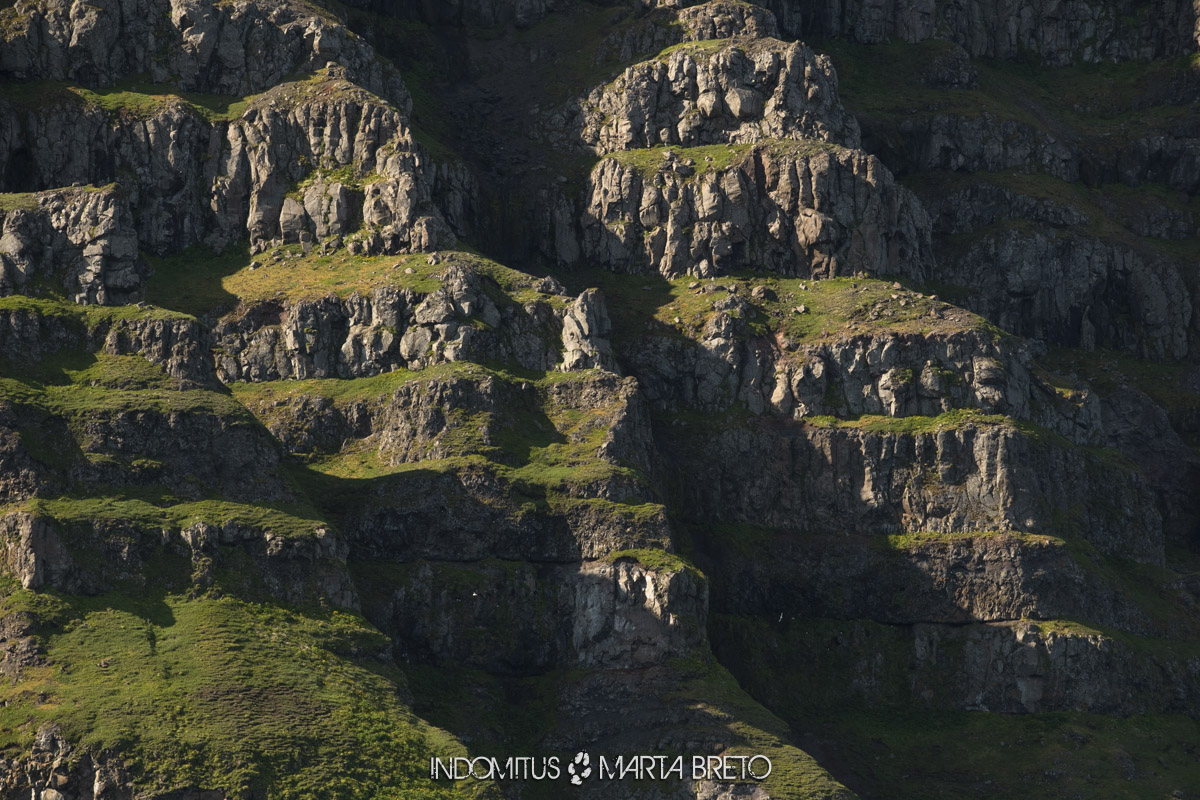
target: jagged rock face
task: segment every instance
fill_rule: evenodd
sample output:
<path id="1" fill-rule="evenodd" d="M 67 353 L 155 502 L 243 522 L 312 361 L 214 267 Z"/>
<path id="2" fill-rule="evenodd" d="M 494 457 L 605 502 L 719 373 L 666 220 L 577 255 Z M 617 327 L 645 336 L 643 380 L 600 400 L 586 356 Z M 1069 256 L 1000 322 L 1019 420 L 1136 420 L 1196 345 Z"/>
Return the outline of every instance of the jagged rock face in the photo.
<path id="1" fill-rule="evenodd" d="M 1144 247 L 1140 253 L 1131 247 L 1066 229 L 1087 226 L 1092 220 L 1070 204 L 1044 199 L 1039 200 L 995 186 L 977 184 L 948 194 L 931 209 L 937 235 L 950 236 L 980 232 L 966 247 L 948 251 L 939 263 L 939 271 L 946 281 L 974 288 L 979 292 L 971 304 L 1006 329 L 1061 345 L 1121 349 L 1154 358 L 1182 358 L 1189 352 L 1193 314 L 1192 295 L 1179 267 Z M 1193 222 L 1188 215 L 1147 206 L 1132 221 L 1136 229 L 1189 236 Z M 987 228 L 1007 219 L 1031 220 L 1050 229 L 1049 233 L 1024 231 L 1018 228 L 989 233 Z"/>
<path id="2" fill-rule="evenodd" d="M 464 377 L 416 379 L 381 397 L 337 403 L 320 395 L 299 394 L 253 406 L 285 448 L 294 453 L 337 452 L 349 439 L 369 440 L 383 463 L 395 465 L 462 455 L 464 430 L 479 425 L 475 433 L 484 447 L 495 447 L 503 434 L 544 414 L 542 404 L 595 414 L 591 426 L 575 432 L 577 439 L 602 428 L 605 433 L 596 455 L 611 464 L 626 464 L 648 472 L 654 464 L 649 444 L 650 423 L 634 378 L 621 379 L 611 373 L 599 372 L 576 380 L 553 382 L 542 393 L 527 382 L 516 384 L 492 378 Z M 620 493 L 614 487 L 607 494 Z"/>
<path id="3" fill-rule="evenodd" d="M 75 81 L 90 86 L 106 86 L 129 75 L 148 74 L 158 84 L 172 77 L 186 90 L 238 96 L 264 91 L 298 73 L 311 72 L 337 61 L 349 70 L 354 81 L 404 106 L 409 102 L 407 92 L 394 69 L 380 62 L 366 43 L 314 7 L 298 0 L 261 6 L 255 2 L 217 4 L 191 0 L 110 0 L 104 4 L 69 8 L 43 0 L 25 0 L 3 11 L 3 45 L 0 49 L 0 74 L 13 78 Z"/>
<path id="4" fill-rule="evenodd" d="M 893 547 L 882 536 L 850 537 L 818 537 L 775 534 L 759 542 L 770 545 L 772 560 L 754 559 L 753 551 L 724 532 L 704 533 L 725 565 L 712 579 L 714 596 L 721 598 L 719 612 L 765 618 L 866 619 L 890 625 L 959 625 L 974 622 L 1009 622 L 1022 619 L 1087 619 L 1141 635 L 1179 635 L 1181 630 L 1172 630 L 1149 618 L 1125 593 L 1076 560 L 1068 546 L 1058 539 L 1020 534 L 1000 534 L 916 537 Z"/>
<path id="5" fill-rule="evenodd" d="M 629 67 L 619 78 L 565 109 L 566 119 L 550 119 L 549 130 L 578 130 L 577 136 L 591 151 L 601 154 L 659 145 L 692 146 L 780 139 L 814 138 L 856 148 L 860 142 L 856 120 L 844 112 L 837 97 L 836 77 L 829 59 L 798 43 L 787 44 L 769 39 L 738 40 L 718 49 L 682 46 L 665 57 Z"/>
<path id="6" fill-rule="evenodd" d="M 603 159 L 591 173 L 582 223 L 583 255 L 613 271 L 706 277 L 750 269 L 797 276 L 830 277 L 860 272 L 924 277 L 931 267 L 928 218 L 918 202 L 872 156 L 831 147 L 804 154 L 783 146 L 754 147 L 727 167 L 711 169 L 668 159 L 662 168 L 648 174 L 615 158 Z"/>
<path id="7" fill-rule="evenodd" d="M 208 334 L 195 319 L 186 317 L 161 315 L 151 312 L 143 316 L 115 316 L 92 319 L 86 326 L 77 319 L 35 308 L 28 309 L 15 308 L 0 310 L 0 349 L 11 362 L 28 365 L 40 363 L 46 357 L 66 350 L 82 350 L 120 356 L 137 354 L 153 365 L 162 367 L 166 374 L 178 381 L 180 388 L 198 388 L 211 384 L 213 373 L 211 355 L 208 349 Z"/>
<path id="8" fill-rule="evenodd" d="M 1075 711 L 1101 714 L 1180 713 L 1193 701 L 1200 686 L 1195 662 L 1176 661 L 1153 651 L 1142 651 L 1120 640 L 1086 628 L 1061 629 L 1029 621 L 953 626 L 919 624 L 901 629 L 860 622 L 809 624 L 799 620 L 768 633 L 767 666 L 752 678 L 761 694 L 778 699 L 781 689 L 796 672 L 798 663 L 818 663 L 839 678 L 829 703 L 863 701 L 886 706 L 910 703 L 910 695 L 928 707 L 1018 714 Z M 736 627 L 740 618 L 728 616 L 718 623 Z"/>
<path id="9" fill-rule="evenodd" d="M 689 507 L 695 510 L 695 518 L 815 533 L 863 533 L 1014 531 L 1051 535 L 1071 530 L 1104 553 L 1160 565 L 1164 559 L 1162 521 L 1152 487 L 1139 474 L 1088 456 L 1086 451 L 1039 441 L 1007 425 L 968 425 L 912 434 L 807 425 L 783 428 L 763 424 L 728 430 L 695 442 L 679 456 L 711 462 L 707 483 L 689 492 Z"/>
<path id="10" fill-rule="evenodd" d="M 132 796 L 133 782 L 119 759 L 110 758 L 109 754 L 94 754 L 70 744 L 59 725 L 45 724 L 38 729 L 28 758 L 0 759 L 0 792 L 11 797 L 37 797 L 41 800 L 107 800 Z"/>
<path id="11" fill-rule="evenodd" d="M 828 0 L 812 3 L 801 0 L 761 0 L 761 4 L 775 12 L 783 29 L 796 36 L 845 36 L 863 43 L 880 43 L 894 37 L 911 43 L 933 38 L 947 38 L 963 46 L 974 57 L 1017 59 L 1027 53 L 1054 67 L 1080 62 L 1147 60 L 1192 52 L 1196 45 L 1196 11 L 1188 0 L 1168 0 L 1150 7 L 1128 0 L 1074 0 L 1066 3 L 1049 0 L 1004 0 L 1000 2 L 948 2 L 941 0 Z"/>
<path id="12" fill-rule="evenodd" d="M 607 36 L 599 46 L 593 59 L 594 63 L 629 63 L 639 55 L 656 52 L 683 42 L 705 41 L 737 37 L 758 38 L 778 38 L 779 34 L 774 16 L 768 10 L 736 0 L 713 0 L 705 3 L 667 13 L 650 14 L 643 18 L 641 24 L 623 26 Z"/>
<path id="13" fill-rule="evenodd" d="M 975 241 L 957 258 L 942 260 L 941 271 L 947 281 L 979 290 L 971 306 L 1006 329 L 1055 344 L 1093 349 L 1098 346 L 1126 350 L 1148 358 L 1181 358 L 1188 354 L 1193 308 L 1190 292 L 1175 266 L 1161 258 L 1147 259 L 1131 249 L 1094 238 L 1072 234 L 1056 236 L 1010 230 Z"/>
<path id="14" fill-rule="evenodd" d="M 613 551 L 670 546 L 671 534 L 665 514 L 634 520 L 621 513 L 620 504 L 575 503 L 552 514 L 510 508 L 506 501 L 518 487 L 484 469 L 466 469 L 454 473 L 414 470 L 393 481 L 385 481 L 361 498 L 360 507 L 349 512 L 343 526 L 356 553 L 363 558 L 405 562 L 418 560 L 453 561 L 475 561 L 489 558 L 516 561 L 571 563 L 601 559 Z M 618 501 L 629 495 L 628 486 L 614 485 L 611 500 Z M 594 487 L 603 495 L 607 486 Z"/>
<path id="15" fill-rule="evenodd" d="M 213 586 L 213 570 L 232 566 L 250 572 L 255 590 L 289 603 L 310 603 L 322 598 L 342 608 L 357 608 L 358 599 L 346 568 L 347 545 L 336 533 L 319 526 L 307 535 L 285 535 L 232 521 L 219 526 L 199 521 L 181 529 L 152 531 L 127 523 L 99 519 L 89 524 L 65 523 L 18 511 L 0 518 L 0 531 L 8 547 L 2 555 L 4 568 L 28 589 L 90 595 L 113 591 L 118 582 L 146 584 L 148 563 L 155 558 L 188 558 L 192 566 L 191 584 L 198 592 Z"/>
<path id="16" fill-rule="evenodd" d="M 220 249 L 249 235 L 252 252 L 264 251 L 272 242 L 329 241 L 335 247 L 362 227 L 364 233 L 348 245 L 362 253 L 405 253 L 446 247 L 456 238 L 436 206 L 434 186 L 456 221 L 470 218 L 463 192 L 470 182 L 453 167 L 436 167 L 416 151 L 404 112 L 343 80 L 344 71 L 335 68 L 326 79 L 284 85 L 257 99 L 238 120 L 210 123 L 181 103 L 166 103 L 145 120 L 123 115 L 112 118 L 72 103 L 14 111 L 0 123 L 0 161 L 8 165 L 2 181 L 10 188 L 41 188 L 76 183 L 102 184 L 126 174 L 137 175 L 130 194 L 139 242 L 150 251 L 169 254 L 198 241 Z M 308 177 L 308 186 L 294 188 Z"/>
<path id="17" fill-rule="evenodd" d="M 647 339 L 627 355 L 651 403 L 667 412 L 688 409 L 723 411 L 740 402 L 754 414 L 773 414 L 797 419 L 828 414 L 850 415 L 871 414 L 899 417 L 914 415 L 935 416 L 955 408 L 972 408 L 1024 418 L 1031 417 L 1033 382 L 1028 369 L 1028 356 L 1019 352 L 1014 344 L 975 329 L 925 336 L 889 334 L 849 336 L 818 344 L 781 346 L 775 341 L 754 340 L 747 335 L 745 315 L 734 316 L 722 311 L 707 326 L 704 337 L 694 343 L 663 337 Z"/>
<path id="18" fill-rule="evenodd" d="M 442 287 L 426 295 L 388 286 L 342 299 L 302 300 L 293 304 L 265 301 L 230 315 L 218 323 L 212 332 L 219 351 L 215 364 L 221 380 L 267 381 L 291 378 L 364 377 L 403 368 L 415 369 L 465 359 L 516 363 L 526 369 L 551 370 L 562 362 L 563 369 L 583 369 L 607 363 L 607 319 L 601 299 L 587 294 L 567 308 L 544 301 L 498 307 L 485 290 L 485 280 L 468 268 L 451 263 L 444 274 Z"/>
<path id="19" fill-rule="evenodd" d="M 999 118 L 987 111 L 974 115 L 938 113 L 906 119 L 897 126 L 902 136 L 875 135 L 875 125 L 868 115 L 861 120 L 864 136 L 879 146 L 879 156 L 900 174 L 939 169 L 967 172 L 1038 171 L 1069 182 L 1118 182 L 1133 186 L 1160 182 L 1193 195 L 1200 186 L 1200 145 L 1191 126 L 1134 138 L 1099 148 L 1096 143 L 1058 136 L 1021 120 Z"/>
<path id="20" fill-rule="evenodd" d="M 654 572 L 625 559 L 614 563 L 595 562 L 579 565 L 507 564 L 493 561 L 467 565 L 420 562 L 403 567 L 385 586 L 378 587 L 382 597 L 366 605 L 364 613 L 397 639 L 398 657 L 404 662 L 470 666 L 496 673 L 523 673 L 566 667 L 607 668 L 640 668 L 686 654 L 701 643 L 708 596 L 701 581 L 688 571 Z"/>
<path id="21" fill-rule="evenodd" d="M 26 206 L 0 212 L 0 297 L 32 288 L 31 282 L 40 279 L 60 285 L 75 302 L 102 305 L 134 302 L 140 299 L 147 270 L 138 253 L 137 241 L 127 200 L 119 190 L 108 188 L 100 190 L 82 189 L 41 193 L 31 197 Z"/>

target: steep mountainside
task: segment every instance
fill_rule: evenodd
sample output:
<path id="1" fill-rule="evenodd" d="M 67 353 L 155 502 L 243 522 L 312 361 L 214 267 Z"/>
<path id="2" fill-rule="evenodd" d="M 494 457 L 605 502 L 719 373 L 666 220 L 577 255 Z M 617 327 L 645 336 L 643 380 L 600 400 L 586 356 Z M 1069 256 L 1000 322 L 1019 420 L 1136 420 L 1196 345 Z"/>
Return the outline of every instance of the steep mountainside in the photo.
<path id="1" fill-rule="evenodd" d="M 709 0 L 91 0 L 15 0 L 0 12 L 0 798 L 48 800 L 340 798 L 913 798 L 1200 798 L 1200 4 L 1177 0 Z M 431 780 L 432 757 L 560 757 L 558 779 Z M 688 756 L 688 774 L 603 780 L 599 756 Z M 690 775 L 692 755 L 769 757 L 766 780 Z M 565 764 L 587 751 L 597 772 L 573 787 Z"/>

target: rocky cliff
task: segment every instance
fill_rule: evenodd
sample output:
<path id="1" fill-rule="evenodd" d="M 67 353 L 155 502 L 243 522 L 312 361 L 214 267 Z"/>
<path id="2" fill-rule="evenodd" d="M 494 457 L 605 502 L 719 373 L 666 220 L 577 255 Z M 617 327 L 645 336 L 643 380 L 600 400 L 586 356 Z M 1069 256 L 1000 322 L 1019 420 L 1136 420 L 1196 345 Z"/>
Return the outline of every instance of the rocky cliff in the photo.
<path id="1" fill-rule="evenodd" d="M 308 3 L 23 0 L 0 10 L 0 772 L 0 797 L 76 798 L 559 797 L 565 784 L 585 798 L 1191 797 L 1200 699 L 1200 373 L 1196 308 L 1200 173 L 1196 9 L 1190 3 L 1073 2 L 546 0 Z M 633 754 L 770 757 L 771 776 L 638 775 L 603 781 L 597 758 Z M 430 758 L 560 756 L 560 779 L 431 780 Z"/>

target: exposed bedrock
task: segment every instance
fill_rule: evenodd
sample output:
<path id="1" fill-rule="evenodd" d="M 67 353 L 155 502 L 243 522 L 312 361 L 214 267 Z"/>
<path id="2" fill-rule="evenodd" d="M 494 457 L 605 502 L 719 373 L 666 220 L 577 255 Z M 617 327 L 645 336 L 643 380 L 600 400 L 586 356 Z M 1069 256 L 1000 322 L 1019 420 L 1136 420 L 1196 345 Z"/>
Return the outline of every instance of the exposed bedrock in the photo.
<path id="1" fill-rule="evenodd" d="M 1097 230 L 1103 211 L 1058 199 L 1042 198 L 998 186 L 983 177 L 954 190 L 924 189 L 939 246 L 938 280 L 975 290 L 963 302 L 1005 329 L 1056 346 L 1117 349 L 1152 359 L 1184 358 L 1191 350 L 1195 332 L 1192 293 L 1182 259 L 1170 258 L 1163 242 L 1136 238 L 1152 233 L 1163 240 L 1194 236 L 1196 222 L 1188 212 L 1163 203 L 1140 202 L 1125 221 L 1131 231 L 1114 225 Z"/>
<path id="2" fill-rule="evenodd" d="M 683 486 L 692 519 L 751 524 L 802 533 L 867 533 L 1019 531 L 1044 535 L 1073 535 L 1085 539 L 1101 552 L 1159 565 L 1165 557 L 1162 518 L 1150 483 L 1114 453 L 1107 457 L 1002 423 L 969 423 L 936 426 L 927 432 L 887 431 L 888 426 L 869 427 L 780 424 L 764 420 L 699 438 L 672 436 L 677 460 L 704 465 L 704 484 Z"/>
<path id="3" fill-rule="evenodd" d="M 240 96 L 263 91 L 297 74 L 315 71 L 334 61 L 345 66 L 353 81 L 407 108 L 408 93 L 394 68 L 377 58 L 368 44 L 313 5 L 297 0 L 261 5 L 257 2 L 213 3 L 200 0 L 111 0 L 82 7 L 39 0 L 22 0 L 0 12 L 0 71 L 5 77 L 79 82 L 88 86 L 107 86 L 124 77 L 146 74 L 157 84 L 173 79 L 188 91 Z"/>
<path id="4" fill-rule="evenodd" d="M 606 158 L 591 171 L 582 221 L 582 249 L 584 257 L 613 271 L 706 277 L 748 269 L 804 277 L 829 277 L 860 272 L 925 277 L 933 267 L 928 218 L 916 198 L 897 183 L 877 159 L 863 153 L 814 142 L 757 145 L 734 153 L 727 167 L 654 151 L 654 165 L 648 170 L 624 156 Z"/>
<path id="5" fill-rule="evenodd" d="M 533 370 L 611 366 L 607 314 L 601 294 L 589 291 L 571 303 L 556 295 L 522 305 L 510 302 L 497 305 L 492 294 L 500 294 L 494 282 L 467 267 L 451 263 L 444 269 L 441 287 L 425 295 L 408 289 L 385 287 L 340 298 L 286 302 L 267 300 L 243 307 L 218 322 L 214 329 L 217 375 L 224 381 L 264 381 L 291 378 L 364 377 L 401 368 L 418 369 L 426 366 L 460 360 L 509 363 Z"/>
<path id="6" fill-rule="evenodd" d="M 165 314 L 157 310 L 131 314 L 124 309 L 116 313 L 92 313 L 84 318 L 52 303 L 30 303 L 6 308 L 0 305 L 0 350 L 11 363 L 27 367 L 36 365 L 50 355 L 70 351 L 81 351 L 119 356 L 138 355 L 179 381 L 182 388 L 197 388 L 210 384 L 214 375 L 208 333 L 194 318 Z"/>
<path id="7" fill-rule="evenodd" d="M 1092 349 L 1099 347 L 1122 350 L 1150 359 L 1181 358 L 1189 354 L 1193 312 L 1191 293 L 1177 266 L 1169 260 L 1119 244 L 1073 232 L 1047 232 L 1002 228 L 967 238 L 939 260 L 938 273 L 944 281 L 976 290 L 968 302 L 971 308 L 1007 330 L 1054 345 Z"/>
<path id="8" fill-rule="evenodd" d="M 570 563 L 603 558 L 616 551 L 641 548 L 671 549 L 672 536 L 665 511 L 643 511 L 620 502 L 594 497 L 607 489 L 607 483 L 580 489 L 581 496 L 553 502 L 541 510 L 534 505 L 540 499 L 537 487 L 526 487 L 499 475 L 485 465 L 469 464 L 449 469 L 414 469 L 369 482 L 354 496 L 355 507 L 346 510 L 342 524 L 356 558 L 392 561 L 497 559 L 546 563 Z M 627 486 L 617 485 L 616 501 L 629 492 Z"/>
<path id="9" fill-rule="evenodd" d="M 773 15 L 766 9 L 737 0 L 709 0 L 711 1 L 681 9 L 665 9 L 640 17 L 637 23 L 620 26 L 604 38 L 593 57 L 593 63 L 628 63 L 676 44 L 740 37 L 751 39 L 778 38 L 779 32 Z"/>
<path id="10" fill-rule="evenodd" d="M 1168 0 L 1150 5 L 1130 0 L 1003 0 L 996 2 L 941 0 L 758 0 L 777 15 L 781 28 L 795 37 L 810 38 L 841 36 L 863 43 L 878 43 L 897 38 L 911 43 L 937 37 L 959 43 L 974 57 L 1017 59 L 1030 54 L 1047 66 L 1163 58 L 1194 52 L 1197 45 L 1197 13 L 1191 0 Z"/>
<path id="11" fill-rule="evenodd" d="M 26 292 L 39 281 L 62 290 L 77 303 L 107 305 L 134 302 L 142 296 L 148 269 L 138 254 L 137 239 L 128 199 L 122 192 L 112 187 L 98 189 L 87 187 L 31 194 L 14 207 L 0 212 L 0 296 Z"/>
<path id="12" fill-rule="evenodd" d="M 1116 638 L 1074 623 L 1021 621 L 951 626 L 936 624 L 888 626 L 862 621 L 798 620 L 776 625 L 736 616 L 714 615 L 713 636 L 717 652 L 757 698 L 776 708 L 796 708 L 796 702 L 782 695 L 801 663 L 807 675 L 837 676 L 820 681 L 827 694 L 814 693 L 810 700 L 820 705 L 865 703 L 886 707 L 911 707 L 914 701 L 931 708 L 1024 714 L 1073 711 L 1103 714 L 1174 713 L 1194 715 L 1200 684 L 1200 663 L 1186 654 L 1156 647 L 1152 640 Z M 758 661 L 745 660 L 738 648 L 750 645 L 752 635 Z"/>
<path id="13" fill-rule="evenodd" d="M 1077 619 L 1145 635 L 1189 635 L 1187 625 L 1176 619 L 1177 629 L 1151 618 L 1120 585 L 1114 584 L 1089 556 L 1079 556 L 1060 539 L 1026 534 L 916 535 L 889 540 L 881 536 L 811 536 L 771 533 L 736 527 L 718 527 L 706 532 L 701 526 L 696 530 L 711 558 L 721 561 L 722 569 L 710 578 L 719 611 L 765 618 L 863 619 L 897 625 L 924 623 L 954 625 L 976 622 L 1004 622 L 1022 619 Z M 773 557 L 769 560 L 753 557 L 758 546 L 769 545 Z"/>
<path id="14" fill-rule="evenodd" d="M 504 451 L 503 438 L 538 428 L 552 428 L 544 407 L 589 416 L 591 423 L 574 428 L 570 437 L 541 433 L 547 443 L 559 438 L 581 442 L 603 432 L 594 456 L 608 463 L 626 465 L 648 473 L 653 466 L 649 419 L 634 379 L 599 371 L 576 380 L 551 382 L 540 389 L 529 382 L 477 376 L 416 378 L 380 396 L 338 401 L 316 394 L 297 393 L 280 400 L 248 401 L 250 406 L 288 451 L 295 453 L 336 452 L 353 440 L 368 441 L 382 463 L 392 466 L 468 454 L 472 445 L 488 451 L 496 461 L 516 462 L 521 453 Z"/>
<path id="15" fill-rule="evenodd" d="M 601 154 L 660 145 L 693 146 L 730 143 L 749 143 L 769 139 L 819 139 L 854 148 L 859 144 L 858 122 L 842 109 L 837 93 L 837 79 L 829 59 L 798 43 L 787 44 L 773 39 L 735 39 L 713 49 L 711 41 L 692 46 L 682 45 L 665 56 L 629 67 L 618 78 L 547 118 L 547 134 L 555 144 L 568 145 L 581 141 L 589 150 Z"/>
<path id="16" fill-rule="evenodd" d="M 935 169 L 973 172 L 1038 171 L 1069 182 L 1084 181 L 1090 184 L 1119 183 L 1136 186 L 1146 183 L 1160 183 L 1194 194 L 1200 187 L 1200 145 L 1194 126 L 1183 122 L 1170 128 L 1117 143 L 1090 141 L 1061 134 L 1057 135 L 1025 121 L 1004 119 L 986 111 L 977 115 L 947 114 L 908 117 L 899 122 L 873 119 L 869 113 L 860 117 L 867 146 L 901 175 Z"/>
<path id="17" fill-rule="evenodd" d="M 252 251 L 260 251 L 275 243 L 318 242 L 363 253 L 404 253 L 448 246 L 455 238 L 447 219 L 468 231 L 472 215 L 472 177 L 463 167 L 434 164 L 415 147 L 404 112 L 346 81 L 344 72 L 338 67 L 310 80 L 283 84 L 254 100 L 240 118 L 212 123 L 182 102 L 166 101 L 146 117 L 107 114 L 67 98 L 39 108 L 12 107 L 0 120 L 0 163 L 7 165 L 0 182 L 8 190 L 33 190 L 78 183 L 121 182 L 133 210 L 138 242 L 147 250 L 166 254 L 198 242 L 220 249 L 249 236 Z"/>
<path id="18" fill-rule="evenodd" d="M 703 643 L 708 593 L 703 579 L 691 571 L 651 571 L 627 558 L 616 561 L 561 565 L 493 561 L 458 563 L 421 561 L 380 570 L 365 567 L 355 573 L 365 595 L 364 614 L 395 640 L 394 652 L 398 661 L 482 668 L 493 673 L 530 673 L 565 667 L 637 669 L 683 655 Z"/>
<path id="19" fill-rule="evenodd" d="M 712 319 L 698 342 L 672 337 L 645 337 L 623 354 L 632 371 L 641 379 L 647 399 L 659 409 L 721 411 L 743 402 L 750 411 L 800 419 L 807 416 L 876 414 L 892 416 L 935 415 L 957 408 L 971 408 L 1023 418 L 1031 417 L 1033 382 L 1028 369 L 1028 357 L 1016 340 L 1000 338 L 980 329 L 922 335 L 888 333 L 849 335 L 818 343 L 779 345 L 778 340 L 746 336 L 744 317 L 725 316 Z"/>
<path id="20" fill-rule="evenodd" d="M 150 577 L 171 581 L 172 577 L 148 574 L 149 564 L 156 560 L 184 570 L 173 579 L 187 579 L 179 588 L 210 589 L 220 570 L 236 570 L 246 585 L 236 588 L 264 593 L 283 602 L 314 603 L 323 598 L 341 607 L 357 607 L 358 599 L 346 568 L 347 547 L 336 533 L 317 524 L 305 535 L 285 535 L 232 521 L 219 525 L 201 522 L 154 530 L 127 520 L 62 521 L 17 511 L 0 518 L 0 534 L 6 546 L 0 553 L 4 569 L 27 589 L 52 590 L 74 594 L 100 594 L 114 590 L 118 584 L 145 584 Z"/>

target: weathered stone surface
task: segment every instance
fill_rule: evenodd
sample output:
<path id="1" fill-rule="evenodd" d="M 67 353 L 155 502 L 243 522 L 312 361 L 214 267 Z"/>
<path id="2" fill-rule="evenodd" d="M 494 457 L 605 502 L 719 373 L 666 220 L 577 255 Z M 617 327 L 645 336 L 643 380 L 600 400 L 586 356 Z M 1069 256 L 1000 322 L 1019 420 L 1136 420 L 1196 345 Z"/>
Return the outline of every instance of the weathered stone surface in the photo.
<path id="1" fill-rule="evenodd" d="M 415 146 L 405 111 L 347 81 L 347 71 L 337 65 L 306 82 L 286 83 L 255 99 L 241 117 L 227 122 L 209 122 L 183 103 L 166 101 L 145 119 L 122 115 L 111 116 L 65 100 L 44 108 L 13 108 L 0 119 L 0 187 L 24 191 L 81 183 L 103 184 L 118 179 L 128 197 L 138 241 L 144 248 L 163 255 L 200 242 L 220 250 L 249 236 L 252 252 L 264 250 L 274 242 L 297 242 L 304 238 L 356 241 L 361 253 L 402 253 L 436 249 L 453 243 L 455 236 L 437 207 L 441 202 L 456 223 L 470 225 L 470 177 L 460 168 L 436 165 Z M 326 176 L 334 172 L 351 175 L 352 187 Z"/>
<path id="2" fill-rule="evenodd" d="M 388 286 L 340 299 L 303 300 L 292 303 L 264 301 L 242 309 L 218 322 L 213 333 L 219 352 L 216 361 L 217 375 L 223 380 L 265 381 L 290 378 L 363 377 L 403 368 L 416 369 L 449 361 L 469 360 L 514 363 L 526 369 L 553 370 L 567 352 L 563 369 L 581 369 L 605 364 L 608 348 L 602 308 L 590 293 L 567 308 L 545 301 L 497 306 L 485 289 L 488 280 L 464 265 L 450 263 L 442 275 L 443 286 L 428 295 Z"/>
<path id="3" fill-rule="evenodd" d="M 640 668 L 686 654 L 703 641 L 707 599 L 703 581 L 691 571 L 654 572 L 626 559 L 615 563 L 593 562 L 574 565 L 546 565 L 497 562 L 457 563 L 420 562 L 397 567 L 388 582 L 373 589 L 383 594 L 363 611 L 394 638 L 400 661 L 476 667 L 503 674 L 571 667 L 615 669 Z"/>
<path id="4" fill-rule="evenodd" d="M 355 82 L 405 105 L 409 97 L 395 70 L 379 61 L 366 43 L 313 6 L 299 0 L 261 5 L 255 2 L 217 4 L 188 0 L 119 0 L 77 8 L 43 0 L 25 0 L 3 10 L 0 74 L 13 78 L 75 81 L 90 86 L 106 86 L 123 77 L 147 73 L 158 84 L 173 78 L 186 90 L 238 96 L 263 91 L 299 73 L 312 72 L 333 61 L 345 65 Z"/>
<path id="5" fill-rule="evenodd" d="M 734 158 L 732 165 L 714 170 L 688 164 L 668 158 L 659 169 L 648 173 L 612 157 L 601 161 L 591 172 L 582 222 L 583 256 L 614 271 L 707 277 L 746 269 L 812 277 L 831 277 L 859 272 L 925 277 L 932 266 L 928 219 L 919 203 L 871 156 L 830 146 L 803 153 L 785 142 L 777 146 L 757 146 Z"/>
<path id="6" fill-rule="evenodd" d="M 702 45 L 678 47 L 664 57 L 632 66 L 611 83 L 596 89 L 547 123 L 548 132 L 566 129 L 566 135 L 576 137 L 598 154 L 659 145 L 689 146 L 755 142 L 765 139 L 818 139 L 852 147 L 859 146 L 857 121 L 843 110 L 837 96 L 836 76 L 829 59 L 800 44 L 760 38 L 732 40 L 716 50 Z"/>
<path id="7" fill-rule="evenodd" d="M 142 297 L 147 270 L 138 253 L 136 234 L 126 196 L 114 188 L 93 189 L 89 187 L 40 193 L 32 197 L 27 206 L 0 212 L 0 296 L 27 291 L 31 282 L 40 279 L 59 286 L 74 302 L 101 305 L 134 302 Z"/>
<path id="8" fill-rule="evenodd" d="M 759 423 L 706 436 L 678 455 L 693 464 L 708 464 L 705 483 L 688 491 L 688 505 L 696 517 L 808 533 L 863 533 L 1020 531 L 1034 534 L 1082 536 L 1103 553 L 1159 565 L 1164 560 L 1162 520 L 1152 486 L 1137 472 L 1090 455 L 1086 450 L 1042 441 L 1009 425 L 977 424 L 945 425 L 932 432 L 905 433 L 809 425 L 781 426 Z"/>

